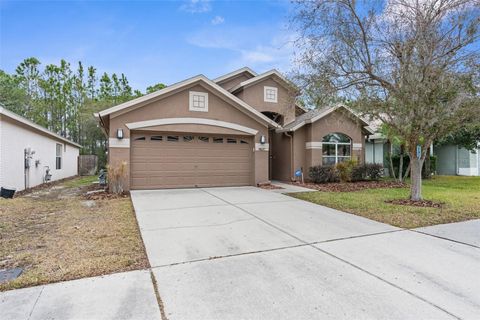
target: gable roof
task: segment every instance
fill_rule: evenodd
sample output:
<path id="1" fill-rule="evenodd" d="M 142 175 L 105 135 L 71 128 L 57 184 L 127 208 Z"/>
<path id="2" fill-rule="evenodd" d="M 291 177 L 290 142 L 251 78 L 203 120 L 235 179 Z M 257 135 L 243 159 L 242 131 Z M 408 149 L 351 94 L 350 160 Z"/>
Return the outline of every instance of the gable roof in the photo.
<path id="1" fill-rule="evenodd" d="M 245 87 L 252 85 L 256 83 L 272 76 L 273 76 L 282 83 L 283 83 L 285 87 L 296 90 L 297 91 L 298 89 L 295 84 L 294 84 L 283 76 L 282 74 L 275 69 L 271 70 L 244 81 L 229 90 L 229 91 L 233 93 Z"/>
<path id="2" fill-rule="evenodd" d="M 247 67 L 244 67 L 226 74 L 221 76 L 214 79 L 212 80 L 217 83 L 219 83 L 228 80 L 237 76 L 243 73 L 247 73 L 254 77 L 258 75 L 256 72 L 251 69 Z"/>
<path id="3" fill-rule="evenodd" d="M 314 109 L 307 112 L 299 116 L 293 121 L 289 123 L 282 128 L 275 131 L 280 132 L 284 132 L 295 131 L 300 128 L 309 123 L 313 123 L 319 120 L 337 110 L 341 108 L 346 110 L 360 120 L 364 126 L 365 129 L 370 132 L 373 133 L 369 126 L 369 123 L 367 122 L 346 106 L 340 104 L 333 107 L 329 106 L 318 109 Z"/>
<path id="4" fill-rule="evenodd" d="M 261 113 L 246 103 L 203 75 L 198 75 L 196 76 L 166 87 L 165 88 L 132 100 L 126 102 L 99 112 L 94 115 L 98 117 L 103 117 L 135 106 L 143 103 L 147 103 L 160 97 L 165 94 L 173 92 L 182 88 L 193 84 L 197 82 L 205 84 L 213 91 L 226 98 L 238 106 L 239 110 L 244 112 L 273 127 L 278 128 L 278 124 Z"/>
<path id="5" fill-rule="evenodd" d="M 57 134 L 31 121 L 13 112 L 8 110 L 1 106 L 0 107 L 0 115 L 4 116 L 21 123 L 34 131 L 40 132 L 53 138 L 69 144 L 73 146 L 78 148 L 82 148 L 82 146 Z"/>

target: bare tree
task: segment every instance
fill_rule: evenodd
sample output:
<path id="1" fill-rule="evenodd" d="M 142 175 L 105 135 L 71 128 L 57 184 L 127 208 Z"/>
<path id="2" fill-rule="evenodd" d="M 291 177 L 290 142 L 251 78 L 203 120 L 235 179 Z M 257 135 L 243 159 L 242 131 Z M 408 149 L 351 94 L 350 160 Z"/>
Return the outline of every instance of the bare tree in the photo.
<path id="1" fill-rule="evenodd" d="M 299 75 L 313 85 L 326 84 L 329 91 L 333 87 L 339 95 L 354 101 L 353 107 L 363 114 L 383 121 L 395 134 L 405 141 L 411 165 L 411 200 L 422 200 L 421 183 L 421 170 L 429 148 L 433 141 L 469 122 L 479 121 L 480 107 L 475 101 L 479 91 L 478 79 L 479 73 L 479 0 L 396 0 L 374 1 L 334 0 L 318 0 L 298 3 L 293 20 L 301 35 L 296 47 L 300 50 L 299 61 Z"/>

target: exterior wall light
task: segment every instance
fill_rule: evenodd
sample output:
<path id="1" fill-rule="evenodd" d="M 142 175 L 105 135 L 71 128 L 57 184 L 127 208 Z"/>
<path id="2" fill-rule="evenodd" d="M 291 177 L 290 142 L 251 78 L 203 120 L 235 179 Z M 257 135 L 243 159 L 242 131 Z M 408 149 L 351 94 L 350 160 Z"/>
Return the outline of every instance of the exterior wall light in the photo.
<path id="1" fill-rule="evenodd" d="M 124 138 L 124 136 L 123 129 L 119 128 L 118 130 L 117 128 L 117 139 L 121 139 L 120 140 Z"/>
<path id="2" fill-rule="evenodd" d="M 266 138 L 263 134 L 260 138 L 260 144 L 262 144 L 262 145 L 266 143 Z"/>

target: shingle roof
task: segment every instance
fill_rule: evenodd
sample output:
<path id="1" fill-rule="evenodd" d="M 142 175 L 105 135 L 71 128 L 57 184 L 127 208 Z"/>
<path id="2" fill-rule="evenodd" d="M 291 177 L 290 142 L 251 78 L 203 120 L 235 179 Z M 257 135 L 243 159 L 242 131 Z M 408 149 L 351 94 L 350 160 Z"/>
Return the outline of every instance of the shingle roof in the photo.
<path id="1" fill-rule="evenodd" d="M 323 108 L 311 110 L 299 116 L 293 121 L 284 126 L 282 131 L 289 131 L 298 125 L 299 125 L 308 120 L 310 120 L 315 117 L 325 112 L 329 109 L 334 107 L 323 107 Z"/>

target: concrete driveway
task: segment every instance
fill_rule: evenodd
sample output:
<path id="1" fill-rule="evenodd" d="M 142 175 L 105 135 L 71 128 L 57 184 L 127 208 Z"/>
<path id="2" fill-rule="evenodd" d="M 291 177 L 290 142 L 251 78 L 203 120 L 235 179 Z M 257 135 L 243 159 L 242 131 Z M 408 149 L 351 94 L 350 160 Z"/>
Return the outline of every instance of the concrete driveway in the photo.
<path id="1" fill-rule="evenodd" d="M 147 252 L 168 319 L 421 319 L 477 319 L 480 312 L 480 249 L 477 245 L 480 231 L 470 224 L 466 227 L 470 236 L 452 240 L 448 235 L 460 233 L 463 227 L 456 226 L 458 232 L 435 227 L 418 230 L 404 230 L 324 207 L 291 198 L 285 195 L 252 187 L 144 191 L 132 191 L 132 198 Z"/>

